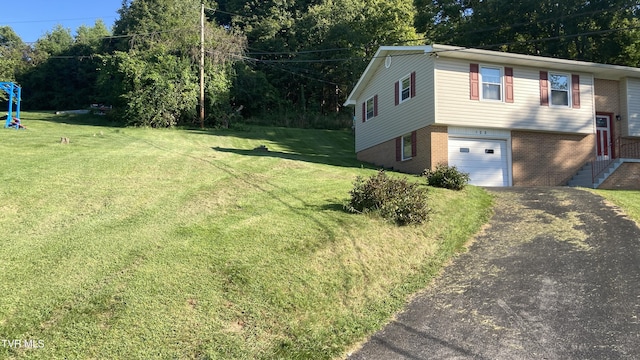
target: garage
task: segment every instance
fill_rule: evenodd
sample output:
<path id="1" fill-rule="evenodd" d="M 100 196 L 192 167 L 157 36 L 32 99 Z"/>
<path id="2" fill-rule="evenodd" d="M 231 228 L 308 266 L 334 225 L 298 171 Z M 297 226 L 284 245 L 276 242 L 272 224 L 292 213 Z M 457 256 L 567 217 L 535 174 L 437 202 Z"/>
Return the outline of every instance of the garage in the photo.
<path id="1" fill-rule="evenodd" d="M 507 140 L 456 138 L 450 137 L 448 143 L 448 161 L 450 166 L 455 166 L 461 171 L 470 174 L 470 184 L 481 186 L 509 186 L 509 178 L 507 148 Z"/>

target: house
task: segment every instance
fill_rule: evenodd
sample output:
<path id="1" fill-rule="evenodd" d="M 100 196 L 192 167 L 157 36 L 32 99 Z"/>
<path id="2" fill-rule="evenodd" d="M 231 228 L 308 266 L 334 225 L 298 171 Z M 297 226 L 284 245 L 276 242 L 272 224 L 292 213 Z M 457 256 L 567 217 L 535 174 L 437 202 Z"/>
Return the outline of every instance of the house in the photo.
<path id="1" fill-rule="evenodd" d="M 418 173 L 442 163 L 454 166 L 470 174 L 472 184 L 484 186 L 547 186 L 566 185 L 580 171 L 588 173 L 587 187 L 593 185 L 595 175 L 607 168 L 640 161 L 640 69 L 618 66 L 433 44 L 422 46 L 390 46 L 380 47 L 350 94 L 344 105 L 355 107 L 355 150 L 359 160 L 403 172 Z"/>

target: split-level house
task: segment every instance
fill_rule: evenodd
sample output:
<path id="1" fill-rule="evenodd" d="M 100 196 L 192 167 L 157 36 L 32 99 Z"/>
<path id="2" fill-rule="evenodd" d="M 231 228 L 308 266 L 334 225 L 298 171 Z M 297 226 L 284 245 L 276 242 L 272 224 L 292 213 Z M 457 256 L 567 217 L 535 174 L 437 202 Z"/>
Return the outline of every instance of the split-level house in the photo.
<path id="1" fill-rule="evenodd" d="M 592 186 L 592 175 L 600 172 L 600 164 L 615 160 L 634 162 L 640 155 L 640 69 L 627 67 L 442 45 L 392 46 L 379 48 L 344 104 L 355 107 L 355 150 L 359 160 L 403 172 L 418 173 L 442 163 L 450 165 L 470 174 L 472 184 L 486 186 L 547 186 L 566 185 L 585 165 L 589 166 L 587 186 Z"/>

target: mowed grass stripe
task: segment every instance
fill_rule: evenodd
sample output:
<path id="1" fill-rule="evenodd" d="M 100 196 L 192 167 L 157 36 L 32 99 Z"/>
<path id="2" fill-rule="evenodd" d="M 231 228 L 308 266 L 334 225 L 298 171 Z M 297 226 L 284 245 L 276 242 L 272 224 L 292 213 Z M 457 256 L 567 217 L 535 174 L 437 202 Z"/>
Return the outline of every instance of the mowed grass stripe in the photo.
<path id="1" fill-rule="evenodd" d="M 25 132 L 2 131 L 2 143 L 24 151 L 23 161 L 0 164 L 6 185 L 0 194 L 0 232 L 9 235 L 1 239 L 0 270 L 7 275 L 0 284 L 0 337 L 44 339 L 45 349 L 0 349 L 0 354 L 22 358 L 330 358 L 341 354 L 384 323 L 406 300 L 407 296 L 424 286 L 440 267 L 488 217 L 491 199 L 483 190 L 471 187 L 462 193 L 432 189 L 433 214 L 429 225 L 400 228 L 376 218 L 345 213 L 342 209 L 355 176 L 373 174 L 375 170 L 361 167 L 352 154 L 353 144 L 349 132 L 261 128 L 232 131 L 162 130 L 115 128 L 91 125 L 94 120 L 63 118 L 71 124 L 59 124 L 45 114 L 28 114 L 32 126 Z M 252 150 L 261 144 L 270 148 L 266 154 Z M 70 137 L 69 146 L 58 143 L 61 136 Z"/>

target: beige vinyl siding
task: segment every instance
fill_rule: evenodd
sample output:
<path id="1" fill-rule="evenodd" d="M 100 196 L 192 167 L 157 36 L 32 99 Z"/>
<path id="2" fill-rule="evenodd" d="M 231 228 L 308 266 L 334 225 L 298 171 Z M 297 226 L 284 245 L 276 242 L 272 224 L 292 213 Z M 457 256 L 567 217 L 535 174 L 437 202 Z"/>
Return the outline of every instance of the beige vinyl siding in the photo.
<path id="1" fill-rule="evenodd" d="M 470 62 L 440 56 L 435 65 L 436 95 L 436 123 L 446 125 L 546 131 L 589 134 L 593 132 L 593 77 L 589 74 L 580 73 L 580 109 L 540 105 L 539 72 L 549 70 L 545 69 L 509 66 L 513 68 L 514 103 L 492 101 L 470 100 L 469 69 Z M 491 64 L 479 62 L 480 66 L 498 66 L 504 70 L 504 64 Z M 571 78 L 571 70 L 563 72 L 554 70 L 553 73 L 566 73 Z"/>
<path id="2" fill-rule="evenodd" d="M 355 150 L 358 152 L 410 132 L 424 127 L 434 122 L 433 67 L 433 58 L 420 52 L 412 53 L 393 53 L 390 67 L 386 68 L 382 60 L 379 65 L 369 83 L 365 85 L 365 89 L 359 96 L 356 106 L 356 125 Z M 395 101 L 394 83 L 416 71 L 416 96 L 396 106 Z M 362 118 L 362 103 L 368 98 L 378 94 L 378 116 L 363 123 Z"/>
<path id="3" fill-rule="evenodd" d="M 626 82 L 626 94 L 625 99 L 627 107 L 627 131 L 626 136 L 640 137 L 640 79 L 628 78 Z"/>

